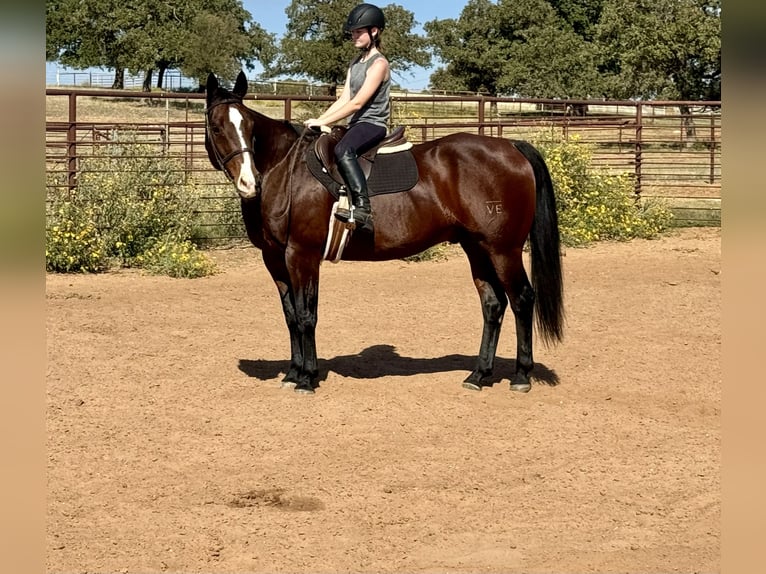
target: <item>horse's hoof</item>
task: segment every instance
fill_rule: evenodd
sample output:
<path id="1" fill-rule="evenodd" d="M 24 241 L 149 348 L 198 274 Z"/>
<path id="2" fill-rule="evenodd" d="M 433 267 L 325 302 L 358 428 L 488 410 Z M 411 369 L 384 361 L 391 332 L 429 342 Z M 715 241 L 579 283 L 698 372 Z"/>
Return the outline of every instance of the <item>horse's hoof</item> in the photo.
<path id="1" fill-rule="evenodd" d="M 297 385 L 297 383 L 293 381 L 283 380 L 281 383 L 280 387 L 284 389 L 295 389 Z"/>
<path id="2" fill-rule="evenodd" d="M 314 395 L 315 393 L 314 389 L 310 387 L 298 386 L 297 385 L 294 389 L 295 392 L 299 394 L 308 395 Z"/>
<path id="3" fill-rule="evenodd" d="M 510 390 L 512 391 L 526 393 L 531 390 L 531 384 L 527 382 L 528 383 L 510 383 Z"/>
<path id="4" fill-rule="evenodd" d="M 483 372 L 478 370 L 474 370 L 463 382 L 463 387 L 471 390 L 480 391 L 484 385 L 484 381 L 486 381 L 491 372 Z"/>

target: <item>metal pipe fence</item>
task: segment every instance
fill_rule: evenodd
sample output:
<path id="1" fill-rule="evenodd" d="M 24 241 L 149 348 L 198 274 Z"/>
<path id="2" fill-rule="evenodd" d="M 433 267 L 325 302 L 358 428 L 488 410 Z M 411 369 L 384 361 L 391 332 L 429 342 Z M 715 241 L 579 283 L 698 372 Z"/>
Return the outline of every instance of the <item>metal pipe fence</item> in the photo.
<path id="1" fill-rule="evenodd" d="M 591 147 L 594 164 L 609 170 L 629 173 L 633 178 L 636 196 L 721 197 L 721 102 L 652 102 L 497 98 L 482 96 L 436 96 L 425 94 L 392 95 L 391 127 L 405 125 L 408 139 L 417 144 L 459 131 L 538 142 L 576 139 Z M 46 89 L 46 169 L 48 196 L 74 189 L 86 161 L 116 145 L 127 145 L 121 134 L 130 134 L 133 142 L 151 145 L 153 152 L 171 160 L 180 177 L 197 182 L 210 199 L 233 198 L 233 192 L 221 174 L 210 165 L 204 146 L 204 94 L 50 88 Z M 325 95 L 254 93 L 246 96 L 246 104 L 272 118 L 298 122 L 321 111 L 335 98 Z"/>

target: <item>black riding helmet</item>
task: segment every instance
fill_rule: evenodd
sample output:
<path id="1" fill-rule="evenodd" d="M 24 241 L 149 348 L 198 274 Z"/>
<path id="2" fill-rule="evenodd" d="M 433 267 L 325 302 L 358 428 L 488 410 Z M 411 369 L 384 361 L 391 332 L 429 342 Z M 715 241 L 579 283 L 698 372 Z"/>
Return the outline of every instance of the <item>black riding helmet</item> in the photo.
<path id="1" fill-rule="evenodd" d="M 369 28 L 376 27 L 380 30 L 385 29 L 385 20 L 384 15 L 381 9 L 374 5 L 366 3 L 362 3 L 353 8 L 348 17 L 347 22 L 344 28 L 345 33 L 350 34 L 351 31 L 362 28 Z"/>

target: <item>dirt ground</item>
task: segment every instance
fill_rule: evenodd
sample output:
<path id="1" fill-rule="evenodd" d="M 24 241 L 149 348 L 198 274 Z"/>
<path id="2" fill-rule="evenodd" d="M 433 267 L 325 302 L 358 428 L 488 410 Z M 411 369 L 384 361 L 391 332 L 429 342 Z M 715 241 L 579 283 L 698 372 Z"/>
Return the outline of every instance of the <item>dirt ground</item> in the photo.
<path id="1" fill-rule="evenodd" d="M 480 341 L 481 313 L 465 257 L 457 250 L 445 261 L 323 264 L 318 335 L 321 381 L 314 397 L 279 388 L 290 350 L 275 288 L 253 247 L 214 252 L 221 273 L 205 279 L 181 280 L 123 271 L 94 276 L 47 276 L 47 419 L 48 431 L 47 568 L 50 573 L 258 572 L 271 573 L 503 572 L 510 573 L 720 572 L 721 531 L 721 229 L 681 229 L 660 240 L 600 244 L 588 249 L 568 249 L 564 259 L 567 324 L 564 343 L 547 349 L 536 340 L 537 381 L 528 394 L 512 393 L 507 386 L 515 352 L 513 320 L 507 315 L 496 365 L 497 383 L 477 393 L 460 386 L 472 368 Z M 344 307 L 350 283 L 365 288 L 372 320 L 356 325 Z"/>

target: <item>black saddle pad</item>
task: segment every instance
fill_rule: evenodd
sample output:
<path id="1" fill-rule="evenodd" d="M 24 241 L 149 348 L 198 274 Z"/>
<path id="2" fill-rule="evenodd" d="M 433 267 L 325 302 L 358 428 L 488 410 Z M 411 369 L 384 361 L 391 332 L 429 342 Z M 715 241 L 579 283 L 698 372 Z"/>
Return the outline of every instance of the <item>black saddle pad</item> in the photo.
<path id="1" fill-rule="evenodd" d="M 410 190 L 417 182 L 419 177 L 416 163 L 411 152 L 408 150 L 389 154 L 376 154 L 368 180 L 368 191 L 370 196 Z M 339 197 L 341 185 L 325 171 L 314 152 L 313 147 L 309 147 L 304 155 L 307 166 L 312 174 L 321 182 L 336 199 Z"/>

